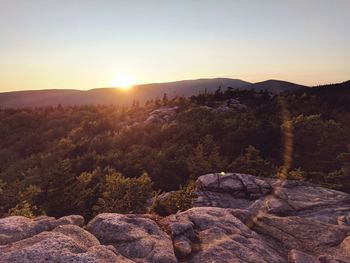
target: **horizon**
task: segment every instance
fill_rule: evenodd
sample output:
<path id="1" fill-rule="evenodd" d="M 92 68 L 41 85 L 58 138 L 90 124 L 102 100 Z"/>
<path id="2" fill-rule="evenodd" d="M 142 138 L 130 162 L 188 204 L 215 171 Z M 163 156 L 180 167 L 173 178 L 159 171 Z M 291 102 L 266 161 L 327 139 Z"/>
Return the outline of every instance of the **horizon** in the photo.
<path id="1" fill-rule="evenodd" d="M 259 1 L 243 2 L 223 0 L 219 1 L 177 1 L 176 3 L 167 1 L 132 1 L 127 3 L 120 1 L 62 1 L 22 0 L 18 1 L 2 0 L 0 4 L 0 32 L 2 39 L 0 46 L 0 92 L 27 90 L 58 89 L 70 89 L 87 90 L 104 87 L 110 87 L 120 83 L 137 85 L 149 83 L 159 83 L 202 78 L 234 78 L 254 83 L 270 79 L 276 79 L 309 86 L 346 81 L 350 75 L 350 36 L 347 31 L 350 26 L 350 18 L 347 13 L 350 8 L 350 2 L 345 0 L 329 1 L 310 0 L 306 3 L 301 1 Z"/>
<path id="2" fill-rule="evenodd" d="M 312 86 L 306 85 L 302 83 L 297 83 L 286 80 L 278 79 L 268 79 L 255 82 L 251 82 L 246 80 L 234 78 L 222 77 L 215 77 L 213 78 L 202 78 L 188 79 L 184 79 L 169 81 L 160 82 L 140 83 L 134 84 L 127 87 L 126 90 L 132 89 L 136 87 L 150 85 L 166 84 L 170 83 L 185 82 L 194 81 L 207 80 L 224 79 L 237 80 L 249 83 L 248 85 L 253 84 L 261 83 L 269 81 L 280 81 L 303 86 L 313 88 L 311 87 L 316 87 L 319 85 L 326 85 L 343 83 L 349 81 L 350 81 L 350 79 L 347 79 L 342 81 L 331 83 L 319 83 L 318 85 Z M 1 91 L 0 89 L 0 94 L 3 93 L 21 92 L 44 91 L 57 91 L 62 90 L 62 91 L 66 90 L 75 91 L 88 91 L 102 89 L 109 89 L 124 90 L 126 89 L 122 87 L 110 86 L 103 86 L 105 87 L 100 87 L 88 89 L 65 88 L 61 88 L 33 89 L 11 90 L 7 91 Z"/>

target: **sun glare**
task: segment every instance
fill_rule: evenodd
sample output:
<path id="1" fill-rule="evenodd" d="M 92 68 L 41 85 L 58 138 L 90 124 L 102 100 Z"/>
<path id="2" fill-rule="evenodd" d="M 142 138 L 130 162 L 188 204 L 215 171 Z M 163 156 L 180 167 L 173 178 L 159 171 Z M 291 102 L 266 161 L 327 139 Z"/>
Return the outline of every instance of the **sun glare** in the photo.
<path id="1" fill-rule="evenodd" d="M 112 82 L 112 86 L 119 89 L 128 89 L 132 87 L 133 84 L 134 86 L 135 80 L 131 76 L 122 74 L 124 75 L 119 75 L 115 77 L 115 78 Z"/>

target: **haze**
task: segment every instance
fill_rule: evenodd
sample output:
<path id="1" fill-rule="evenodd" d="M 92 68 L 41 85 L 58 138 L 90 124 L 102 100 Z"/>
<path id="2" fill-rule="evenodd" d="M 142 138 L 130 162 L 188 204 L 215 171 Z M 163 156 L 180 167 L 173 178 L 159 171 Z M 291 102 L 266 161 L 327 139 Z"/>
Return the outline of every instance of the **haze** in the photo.
<path id="1" fill-rule="evenodd" d="M 36 0 L 0 0 L 0 91 L 64 88 L 88 89 L 111 86 L 116 76 L 123 75 L 131 76 L 138 83 L 146 83 L 199 78 L 222 77 L 237 78 L 253 82 L 269 79 L 281 79 L 307 85 L 313 85 L 343 81 L 349 79 L 350 73 L 350 1 L 346 0 L 325 1 L 321 0 L 294 1 L 246 1 L 220 0 L 148 1 L 64 0 L 58 1 Z"/>

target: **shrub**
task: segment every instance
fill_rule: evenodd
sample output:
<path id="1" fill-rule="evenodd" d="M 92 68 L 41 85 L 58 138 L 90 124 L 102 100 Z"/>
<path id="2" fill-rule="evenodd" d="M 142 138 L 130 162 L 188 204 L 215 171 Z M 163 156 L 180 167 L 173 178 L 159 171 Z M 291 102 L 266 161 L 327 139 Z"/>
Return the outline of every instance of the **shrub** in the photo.
<path id="1" fill-rule="evenodd" d="M 146 208 L 146 203 L 149 198 L 151 198 L 152 192 L 152 182 L 149 176 L 145 174 L 137 178 L 127 178 L 123 176 L 119 173 L 112 171 L 112 173 L 106 175 L 105 182 L 102 187 L 102 193 L 96 204 L 92 209 L 97 213 L 111 212 L 120 213 L 141 213 L 145 212 Z"/>
<path id="2" fill-rule="evenodd" d="M 156 213 L 162 216 L 166 216 L 172 214 L 173 214 L 179 211 L 184 211 L 193 207 L 193 201 L 196 196 L 195 191 L 195 183 L 191 183 L 184 187 L 181 187 L 180 190 L 174 192 L 164 198 L 160 198 L 156 196 L 151 210 Z"/>
<path id="3" fill-rule="evenodd" d="M 8 213 L 8 216 L 24 216 L 30 218 L 34 218 L 35 216 L 35 211 L 37 208 L 26 201 L 24 201 L 19 204 L 16 205 L 16 207 L 9 209 Z"/>

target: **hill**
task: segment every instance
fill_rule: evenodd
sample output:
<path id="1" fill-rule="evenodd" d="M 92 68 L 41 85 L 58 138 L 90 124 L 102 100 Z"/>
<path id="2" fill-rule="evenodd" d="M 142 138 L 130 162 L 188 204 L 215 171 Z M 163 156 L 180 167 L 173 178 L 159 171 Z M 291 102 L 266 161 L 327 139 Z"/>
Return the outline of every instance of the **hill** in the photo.
<path id="1" fill-rule="evenodd" d="M 130 105 L 135 100 L 142 102 L 150 99 L 161 98 L 166 92 L 169 98 L 178 96 L 184 96 L 186 97 L 206 92 L 213 92 L 220 86 L 224 88 L 230 87 L 237 88 L 243 88 L 251 83 L 240 80 L 224 78 L 217 78 L 215 79 L 208 79 L 188 80 L 172 82 L 135 85 L 131 90 L 122 90 L 110 87 L 104 88 L 94 89 L 86 91 L 76 90 L 43 90 L 23 91 L 0 93 L 0 107 L 11 107 L 15 108 L 28 107 L 55 106 L 59 104 L 64 105 L 83 105 L 87 104 L 116 105 Z"/>
<path id="2" fill-rule="evenodd" d="M 63 105 L 83 105 L 87 104 L 116 105 L 130 105 L 134 99 L 142 103 L 148 100 L 163 97 L 165 92 L 170 99 L 179 96 L 187 97 L 201 93 L 209 92 L 213 92 L 219 88 L 225 89 L 229 87 L 237 89 L 242 89 L 267 90 L 274 93 L 296 90 L 306 87 L 289 82 L 274 80 L 270 80 L 253 84 L 239 79 L 221 78 L 207 79 L 188 80 L 162 83 L 158 83 L 135 85 L 131 90 L 122 90 L 114 88 L 102 88 L 85 91 L 69 89 L 61 90 L 47 90 L 21 91 L 0 93 L 0 107 L 7 108 L 37 107 Z"/>
<path id="3" fill-rule="evenodd" d="M 277 80 L 268 80 L 266 81 L 260 82 L 252 84 L 246 87 L 251 89 L 258 90 L 268 90 L 269 92 L 276 93 L 282 92 L 293 91 L 300 89 L 306 88 L 308 86 L 305 86 L 285 81 Z"/>

